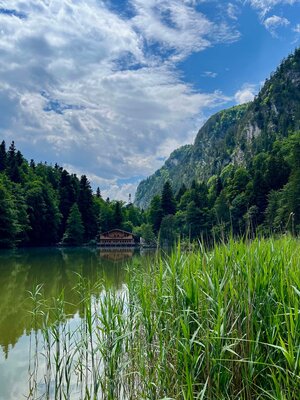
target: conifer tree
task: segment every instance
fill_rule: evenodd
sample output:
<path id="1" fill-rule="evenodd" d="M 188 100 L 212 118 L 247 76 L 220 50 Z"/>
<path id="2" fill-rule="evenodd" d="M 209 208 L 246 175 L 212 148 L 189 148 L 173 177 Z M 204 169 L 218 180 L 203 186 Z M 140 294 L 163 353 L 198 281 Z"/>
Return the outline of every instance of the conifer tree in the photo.
<path id="1" fill-rule="evenodd" d="M 99 198 L 101 198 L 101 192 L 99 187 L 97 187 L 96 193 L 96 197 Z"/>
<path id="2" fill-rule="evenodd" d="M 176 201 L 179 202 L 181 198 L 187 190 L 187 188 L 185 184 L 183 183 L 180 188 L 176 196 Z"/>
<path id="3" fill-rule="evenodd" d="M 35 163 L 33 159 L 31 159 L 30 162 L 29 166 L 30 164 L 30 168 L 32 168 L 34 170 L 36 167 Z"/>
<path id="4" fill-rule="evenodd" d="M 96 211 L 94 206 L 93 197 L 93 193 L 91 188 L 90 183 L 85 175 L 83 175 L 80 180 L 80 185 L 78 201 L 78 206 L 82 216 L 82 219 L 85 231 L 85 240 L 89 240 L 94 239 L 97 233 L 97 218 Z"/>
<path id="5" fill-rule="evenodd" d="M 153 228 L 154 233 L 157 234 L 159 231 L 161 223 L 163 216 L 163 211 L 161 205 L 161 200 L 160 196 L 157 195 L 152 198 L 150 205 L 149 212 L 149 220 Z"/>
<path id="6" fill-rule="evenodd" d="M 11 194 L 0 180 L 0 248 L 10 247 L 14 246 L 18 230 L 17 227 L 17 214 L 15 206 Z"/>
<path id="7" fill-rule="evenodd" d="M 5 142 L 4 140 L 3 140 L 0 145 L 0 172 L 4 171 L 6 167 L 7 163 L 6 147 Z"/>
<path id="8" fill-rule="evenodd" d="M 123 217 L 121 204 L 118 200 L 115 204 L 114 211 L 114 220 L 115 228 L 122 228 Z"/>
<path id="9" fill-rule="evenodd" d="M 66 222 L 70 212 L 72 205 L 77 201 L 78 197 L 79 188 L 78 179 L 71 175 L 64 169 L 61 172 L 59 185 L 58 189 L 59 193 L 59 205 L 60 213 L 62 214 L 62 218 L 60 232 L 60 238 L 65 231 L 66 227 Z"/>
<path id="10" fill-rule="evenodd" d="M 67 220 L 66 229 L 65 233 L 63 237 L 63 243 L 70 245 L 79 245 L 83 243 L 84 230 L 84 226 L 83 226 L 81 214 L 78 207 L 77 203 L 74 203 L 70 210 L 70 212 L 69 216 Z"/>
<path id="11" fill-rule="evenodd" d="M 174 215 L 176 211 L 176 204 L 173 193 L 172 187 L 170 181 L 167 181 L 164 185 L 162 192 L 161 201 L 161 206 L 163 213 L 164 217 L 166 215 Z"/>
<path id="12" fill-rule="evenodd" d="M 19 168 L 21 161 L 20 157 L 21 153 L 19 151 L 17 157 L 16 149 L 14 141 L 12 141 L 7 154 L 7 160 L 8 174 L 10 178 L 13 182 L 18 183 L 22 180 L 21 179 Z"/>

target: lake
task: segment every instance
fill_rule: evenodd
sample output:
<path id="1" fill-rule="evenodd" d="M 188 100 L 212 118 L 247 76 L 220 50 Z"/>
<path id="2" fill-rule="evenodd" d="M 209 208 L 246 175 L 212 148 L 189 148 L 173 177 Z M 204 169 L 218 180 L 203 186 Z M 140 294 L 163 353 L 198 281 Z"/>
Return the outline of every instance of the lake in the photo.
<path id="1" fill-rule="evenodd" d="M 29 396 L 30 387 L 29 378 L 31 373 L 30 364 L 34 339 L 39 335 L 40 326 L 34 327 L 31 312 L 33 305 L 30 294 L 38 285 L 42 284 L 43 299 L 50 301 L 54 298 L 58 298 L 63 290 L 65 303 L 68 309 L 64 311 L 75 325 L 80 318 L 78 293 L 74 288 L 78 282 L 78 273 L 92 286 L 102 280 L 104 287 L 120 293 L 124 290 L 126 278 L 126 267 L 134 265 L 143 268 L 144 263 L 154 257 L 154 252 L 148 251 L 142 253 L 138 250 L 128 249 L 120 251 L 83 248 L 69 248 L 65 249 L 49 248 L 40 248 L 38 249 L 24 249 L 16 251 L 0 251 L 0 258 L 0 394 L 0 400 L 13 400 L 32 397 Z M 97 287 L 99 292 L 104 288 Z M 94 293 L 97 297 L 102 293 Z"/>

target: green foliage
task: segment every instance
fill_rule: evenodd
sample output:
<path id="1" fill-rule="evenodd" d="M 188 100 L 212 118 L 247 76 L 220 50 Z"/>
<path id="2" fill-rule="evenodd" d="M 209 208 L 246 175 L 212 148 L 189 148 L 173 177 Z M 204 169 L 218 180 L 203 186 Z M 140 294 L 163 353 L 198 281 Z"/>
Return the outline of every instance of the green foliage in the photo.
<path id="1" fill-rule="evenodd" d="M 280 142 L 299 129 L 300 125 L 300 49 L 297 49 L 294 53 L 284 60 L 275 73 L 268 79 L 260 92 L 253 102 L 223 110 L 209 118 L 197 134 L 194 145 L 190 146 L 185 146 L 173 152 L 162 168 L 139 185 L 136 196 L 136 204 L 143 207 L 148 207 L 153 196 L 159 195 L 165 182 L 171 180 L 175 194 L 183 184 L 190 188 L 193 180 L 206 182 L 214 175 L 219 176 L 226 166 L 237 166 L 245 169 L 253 175 L 251 169 L 260 170 L 261 166 L 265 173 L 263 178 L 268 186 L 268 190 L 279 190 L 286 184 L 289 174 L 289 167 L 283 153 L 276 148 L 272 158 L 268 158 L 273 150 L 273 145 L 276 141 Z M 253 167 L 254 160 L 259 154 L 262 159 Z M 263 204 L 258 206 L 261 210 L 267 205 Z M 268 169 L 265 168 L 264 161 L 268 163 Z M 222 185 L 224 182 L 221 176 Z"/>
<path id="2" fill-rule="evenodd" d="M 18 230 L 18 226 L 17 209 L 11 191 L 4 184 L 5 180 L 0 175 L 0 248 L 7 247 L 11 247 L 15 245 L 17 237 Z"/>
<path id="3" fill-rule="evenodd" d="M 160 244 L 175 242 L 178 235 L 189 240 L 193 240 L 201 238 L 210 241 L 223 238 L 230 234 L 237 235 L 254 234 L 258 232 L 268 233 L 289 231 L 295 234 L 300 233 L 300 132 L 283 139 L 275 141 L 270 152 L 261 152 L 256 155 L 248 166 L 241 166 L 237 164 L 231 164 L 224 167 L 219 174 L 213 176 L 207 184 L 193 180 L 189 188 L 185 187 L 181 195 L 176 198 L 176 203 L 171 195 L 172 201 L 166 201 L 163 209 L 162 202 L 163 196 L 168 199 L 166 193 L 170 196 L 170 183 L 165 183 L 161 196 L 153 196 L 148 213 L 148 221 L 152 224 L 154 233 L 160 238 Z M 171 202 L 173 211 L 178 210 L 170 218 L 166 218 L 164 210 Z M 273 165 L 276 173 L 272 170 Z"/>
<path id="4" fill-rule="evenodd" d="M 98 224 L 98 231 L 100 232 L 104 232 L 109 231 L 109 230 L 114 228 L 114 212 L 112 203 L 105 202 L 104 200 L 97 198 L 96 199 L 96 203 L 95 201 L 97 216 L 99 217 L 97 218 Z"/>
<path id="5" fill-rule="evenodd" d="M 8 236 L 1 241 L 7 245 L 47 245 L 56 243 L 61 240 L 66 230 L 71 207 L 77 202 L 84 227 L 84 242 L 97 239 L 97 234 L 117 227 L 133 231 L 144 224 L 152 229 L 153 235 L 172 241 L 179 235 L 184 238 L 197 239 L 201 237 L 209 241 L 230 233 L 234 235 L 290 231 L 295 234 L 300 233 L 300 133 L 296 133 L 300 125 L 300 92 L 298 82 L 300 82 L 300 48 L 284 61 L 266 83 L 253 102 L 222 111 L 211 117 L 200 130 L 193 145 L 184 146 L 173 152 L 163 167 L 139 186 L 136 196 L 136 204 L 150 207 L 144 212 L 134 205 L 102 199 L 100 189 L 94 195 L 87 177 L 83 176 L 79 179 L 58 166 L 52 167 L 41 163 L 27 162 L 12 142 L 7 152 L 4 141 L 0 146 L 0 172 L 6 177 L 2 182 L 2 191 L 3 204 L 7 204 L 7 211 L 3 212 L 3 219 L 7 218 Z"/>
<path id="6" fill-rule="evenodd" d="M 230 233 L 236 235 L 290 231 L 295 234 L 300 233 L 300 133 L 296 133 L 300 123 L 300 49 L 288 57 L 266 83 L 253 102 L 222 111 L 211 117 L 200 130 L 193 146 L 184 147 L 173 152 L 162 168 L 140 185 L 137 191 L 137 204 L 147 204 L 152 194 L 152 200 L 149 210 L 149 220 L 153 225 L 155 233 L 159 232 L 162 216 L 166 215 L 163 198 L 159 209 L 159 199 L 171 182 L 178 194 L 170 214 L 174 214 L 175 229 L 179 228 L 181 236 L 193 239 L 204 237 L 210 240 Z"/>
<path id="7" fill-rule="evenodd" d="M 143 214 L 139 208 L 130 203 L 124 208 L 123 206 L 123 212 L 125 221 L 129 221 L 131 222 L 133 226 L 139 226 L 144 222 L 144 218 Z"/>
<path id="8" fill-rule="evenodd" d="M 43 183 L 37 180 L 26 184 L 26 198 L 27 210 L 31 229 L 29 233 L 29 240 L 32 245 L 40 245 L 55 244 L 58 240 L 58 234 L 60 222 L 60 215 L 55 192 L 50 184 Z"/>
<path id="9" fill-rule="evenodd" d="M 189 233 L 190 239 L 195 239 L 200 237 L 207 233 L 208 227 L 209 214 L 206 208 L 197 207 L 195 201 L 191 201 L 188 205 L 186 212 L 186 223 Z"/>
<path id="10" fill-rule="evenodd" d="M 94 207 L 93 194 L 90 183 L 85 175 L 83 175 L 80 180 L 80 183 L 78 199 L 77 201 L 80 212 L 82 216 L 82 219 L 85 231 L 85 239 L 88 241 L 94 239 L 97 233 L 97 222 L 96 211 Z"/>
<path id="11" fill-rule="evenodd" d="M 43 163 L 36 164 L 32 159 L 29 164 L 12 142 L 7 152 L 4 140 L 0 146 L 0 185 L 1 189 L 0 212 L 0 247 L 25 246 L 43 246 L 54 245 L 59 242 L 72 245 L 89 242 L 94 239 L 97 244 L 97 233 L 119 227 L 131 230 L 145 222 L 145 216 L 143 212 L 132 204 L 126 206 L 121 202 L 105 202 L 100 195 L 100 188 L 94 195 L 87 177 L 83 175 L 80 179 L 57 165 L 53 167 Z M 81 236 L 81 223 L 85 229 Z M 76 209 L 77 205 L 80 213 L 80 219 Z"/>
<path id="12" fill-rule="evenodd" d="M 43 327 L 36 350 L 36 355 L 43 349 L 44 363 L 32 362 L 34 368 L 30 376 L 30 387 L 39 384 L 39 390 L 33 391 L 32 399 L 47 397 L 52 386 L 54 398 L 71 398 L 76 389 L 79 399 L 101 399 L 114 400 L 126 397 L 131 400 L 152 399 L 215 400 L 254 399 L 299 400 L 300 308 L 299 240 L 287 236 L 277 240 L 230 241 L 211 247 L 208 251 L 202 243 L 195 251 L 182 253 L 180 247 L 169 256 L 161 255 L 141 269 L 140 265 L 130 265 L 127 276 L 126 294 L 97 287 L 101 296 L 95 296 L 95 288 L 81 278 L 76 288 L 78 303 L 73 306 L 81 310 L 81 319 L 74 329 L 65 314 L 70 304 L 61 296 L 48 306 L 39 294 L 40 288 L 31 293 L 34 323 L 41 318 Z M 37 381 L 39 376 L 44 378 L 44 382 Z"/>
<path id="13" fill-rule="evenodd" d="M 225 194 L 225 190 L 224 192 L 223 190 L 217 198 L 214 204 L 214 212 L 216 219 L 217 224 L 229 224 L 231 219 L 230 213 L 229 202 Z"/>
<path id="14" fill-rule="evenodd" d="M 4 141 L 2 141 L 0 145 L 0 173 L 5 170 L 7 163 L 6 146 Z"/>
<path id="15" fill-rule="evenodd" d="M 143 239 L 146 245 L 152 245 L 150 246 L 156 245 L 156 239 L 155 235 L 153 231 L 152 225 L 148 223 L 144 223 L 139 227 L 135 228 L 134 233 L 139 237 Z"/>
<path id="16" fill-rule="evenodd" d="M 63 170 L 59 170 L 60 177 L 58 187 L 59 207 L 62 218 L 60 231 L 60 235 L 64 234 L 66 227 L 66 222 L 70 212 L 72 205 L 77 201 L 79 192 L 79 183 L 77 177 L 69 174 L 66 170 L 62 169 Z"/>
<path id="17" fill-rule="evenodd" d="M 69 216 L 67 220 L 67 224 L 65 233 L 63 237 L 63 243 L 69 245 L 79 245 L 83 243 L 84 233 L 84 228 L 80 211 L 79 210 L 77 203 L 74 203 L 72 207 L 71 208 Z"/>
<path id="18" fill-rule="evenodd" d="M 170 181 L 167 181 L 164 185 L 161 196 L 161 208 L 164 216 L 170 215 L 174 215 L 176 211 L 176 204 L 173 193 L 172 187 Z"/>
<path id="19" fill-rule="evenodd" d="M 178 239 L 179 233 L 176 228 L 176 220 L 174 215 L 169 214 L 169 215 L 164 216 L 161 223 L 159 234 L 159 241 L 162 246 L 172 246 L 176 241 Z"/>
<path id="20" fill-rule="evenodd" d="M 149 221 L 151 224 L 153 228 L 154 233 L 157 234 L 159 231 L 161 223 L 163 216 L 163 212 L 161 204 L 161 199 L 159 195 L 155 195 L 151 201 L 149 211 Z"/>
<path id="21" fill-rule="evenodd" d="M 117 228 L 122 228 L 123 219 L 122 206 L 121 202 L 117 201 L 116 200 L 114 207 L 114 215 L 113 213 L 114 226 Z"/>

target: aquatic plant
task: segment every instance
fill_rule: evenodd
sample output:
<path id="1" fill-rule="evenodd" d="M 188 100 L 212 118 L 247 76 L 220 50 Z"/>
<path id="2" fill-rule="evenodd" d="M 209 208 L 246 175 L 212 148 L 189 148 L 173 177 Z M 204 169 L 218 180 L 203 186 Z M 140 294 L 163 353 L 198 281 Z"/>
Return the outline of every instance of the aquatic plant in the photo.
<path id="1" fill-rule="evenodd" d="M 62 399 L 202 399 L 300 399 L 300 320 L 299 311 L 300 289 L 300 243 L 296 238 L 283 237 L 279 239 L 231 240 L 206 250 L 201 244 L 197 251 L 182 252 L 180 246 L 169 256 L 159 256 L 142 269 L 138 264 L 127 270 L 127 286 L 120 292 L 103 289 L 99 297 L 92 294 L 96 292 L 81 277 L 76 289 L 81 297 L 77 319 L 70 320 L 64 313 L 63 295 L 43 313 L 39 313 L 39 303 L 35 301 L 34 318 L 43 318 L 45 322 L 35 351 L 36 358 L 41 351 L 46 361 L 43 365 L 33 361 L 32 366 L 44 371 L 31 373 L 32 389 L 31 398 Z"/>

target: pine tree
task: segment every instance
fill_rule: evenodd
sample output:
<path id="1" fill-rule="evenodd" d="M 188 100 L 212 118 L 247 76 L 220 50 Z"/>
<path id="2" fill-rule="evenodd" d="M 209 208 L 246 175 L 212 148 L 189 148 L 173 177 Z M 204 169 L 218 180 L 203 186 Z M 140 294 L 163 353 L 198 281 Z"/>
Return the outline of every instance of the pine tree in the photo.
<path id="1" fill-rule="evenodd" d="M 115 204 L 114 209 L 114 220 L 115 228 L 122 228 L 123 217 L 121 204 L 118 200 Z"/>
<path id="2" fill-rule="evenodd" d="M 31 159 L 30 162 L 30 168 L 32 168 L 34 170 L 36 167 L 35 163 L 33 159 Z"/>
<path id="3" fill-rule="evenodd" d="M 270 159 L 269 157 L 268 164 L 266 174 L 266 183 L 268 187 L 269 191 L 272 190 L 276 190 L 280 189 L 287 183 L 289 176 L 290 172 L 290 168 L 288 164 L 284 159 L 280 152 L 276 154 L 271 154 Z"/>
<path id="4" fill-rule="evenodd" d="M 8 151 L 8 162 L 10 163 L 14 160 L 16 155 L 16 150 L 15 143 L 16 142 L 12 141 Z"/>
<path id="5" fill-rule="evenodd" d="M 208 222 L 208 211 L 205 209 L 201 209 L 196 205 L 194 201 L 191 201 L 188 206 L 187 208 L 186 215 L 186 222 L 188 227 L 189 233 L 190 238 L 193 239 L 200 236 L 201 235 L 205 234 L 207 232 Z"/>
<path id="6" fill-rule="evenodd" d="M 46 244 L 43 241 L 44 229 L 47 228 L 47 222 L 45 218 L 46 212 L 46 206 L 43 194 L 43 190 L 41 182 L 37 181 L 33 181 L 27 186 L 26 195 L 26 203 L 28 207 L 28 212 L 30 227 L 29 236 L 29 240 L 31 245 L 37 245 Z"/>
<path id="7" fill-rule="evenodd" d="M 4 139 L 0 145 L 0 172 L 4 171 L 6 167 L 7 163 L 6 146 Z"/>
<path id="8" fill-rule="evenodd" d="M 56 193 L 49 183 L 44 184 L 38 180 L 30 183 L 26 191 L 26 202 L 28 206 L 28 213 L 30 224 L 30 230 L 28 234 L 29 235 L 30 243 L 37 246 L 44 245 L 53 245 L 59 240 L 59 229 L 61 216 L 57 202 Z"/>
<path id="9" fill-rule="evenodd" d="M 15 245 L 16 237 L 18 231 L 17 224 L 18 223 L 17 218 L 17 214 L 16 210 L 11 193 L 9 191 L 1 181 L 0 184 L 0 247 L 4 248 L 11 247 Z"/>
<path id="10" fill-rule="evenodd" d="M 14 141 L 12 141 L 7 154 L 7 160 L 8 174 L 10 178 L 13 182 L 17 183 L 21 182 L 21 179 L 19 167 L 21 164 L 21 156 L 20 158 L 21 153 L 20 152 L 16 153 L 16 150 Z"/>
<path id="11" fill-rule="evenodd" d="M 96 210 L 94 206 L 93 197 L 93 193 L 91 188 L 90 183 L 85 175 L 83 175 L 80 180 L 80 187 L 78 201 L 78 206 L 82 216 L 82 219 L 85 231 L 85 240 L 88 241 L 94 239 L 97 233 L 97 219 Z"/>
<path id="12" fill-rule="evenodd" d="M 161 201 L 161 206 L 163 213 L 164 216 L 169 215 L 174 215 L 176 211 L 176 204 L 173 193 L 172 187 L 170 181 L 167 181 L 164 185 L 162 192 Z"/>
<path id="13" fill-rule="evenodd" d="M 152 198 L 149 209 L 149 220 L 153 228 L 154 233 L 157 234 L 159 231 L 161 223 L 163 216 L 163 211 L 161 205 L 161 200 L 160 196 L 157 195 Z"/>
<path id="14" fill-rule="evenodd" d="M 53 244 L 57 243 L 60 238 L 59 235 L 59 231 L 61 219 L 61 214 L 59 211 L 58 203 L 55 191 L 50 183 L 45 183 L 43 186 L 43 196 L 46 208 L 45 211 L 45 220 L 47 225 L 44 227 L 43 238 L 44 243 L 49 244 Z"/>
<path id="15" fill-rule="evenodd" d="M 187 188 L 185 184 L 183 183 L 180 188 L 176 196 L 176 201 L 179 202 L 180 202 L 181 197 L 182 197 L 187 190 Z"/>
<path id="16" fill-rule="evenodd" d="M 66 229 L 65 233 L 63 237 L 63 242 L 64 244 L 73 245 L 79 245 L 83 243 L 84 230 L 84 226 L 83 226 L 81 214 L 78 207 L 77 203 L 74 203 L 70 210 L 70 213 L 67 220 Z"/>
<path id="17" fill-rule="evenodd" d="M 61 238 L 66 228 L 66 222 L 70 212 L 72 205 L 76 202 L 78 198 L 79 188 L 78 179 L 71 175 L 65 170 L 63 169 L 61 172 L 59 185 L 58 189 L 59 193 L 59 209 L 62 216 L 61 226 L 60 231 L 60 236 Z"/>

